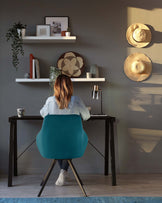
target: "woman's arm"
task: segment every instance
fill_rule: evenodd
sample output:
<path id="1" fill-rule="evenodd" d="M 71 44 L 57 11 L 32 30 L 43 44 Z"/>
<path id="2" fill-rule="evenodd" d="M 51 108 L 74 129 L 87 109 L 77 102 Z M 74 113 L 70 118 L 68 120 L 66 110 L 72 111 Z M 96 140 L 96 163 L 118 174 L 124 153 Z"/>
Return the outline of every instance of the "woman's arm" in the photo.
<path id="1" fill-rule="evenodd" d="M 81 116 L 83 120 L 88 120 L 90 118 L 90 114 L 88 109 L 85 105 L 83 101 L 79 98 L 78 97 L 79 101 L 79 108 Z"/>
<path id="2" fill-rule="evenodd" d="M 44 117 L 49 114 L 48 106 L 49 102 L 49 98 L 48 98 L 45 103 L 41 110 L 40 111 L 41 116 Z"/>

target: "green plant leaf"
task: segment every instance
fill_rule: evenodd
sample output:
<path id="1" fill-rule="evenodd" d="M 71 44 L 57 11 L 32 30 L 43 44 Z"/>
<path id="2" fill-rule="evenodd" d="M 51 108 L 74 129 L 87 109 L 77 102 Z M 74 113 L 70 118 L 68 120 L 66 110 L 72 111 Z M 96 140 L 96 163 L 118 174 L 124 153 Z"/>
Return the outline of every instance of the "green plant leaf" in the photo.
<path id="1" fill-rule="evenodd" d="M 7 33 L 6 34 L 6 39 L 7 41 L 11 41 L 11 45 L 12 57 L 12 62 L 13 66 L 17 69 L 16 70 L 18 69 L 19 61 L 18 54 L 19 56 L 19 54 L 23 56 L 24 54 L 23 44 L 22 37 L 18 35 L 17 29 L 27 28 L 26 27 L 26 25 L 24 25 L 19 21 L 18 23 L 14 23 L 12 27 L 8 29 Z"/>

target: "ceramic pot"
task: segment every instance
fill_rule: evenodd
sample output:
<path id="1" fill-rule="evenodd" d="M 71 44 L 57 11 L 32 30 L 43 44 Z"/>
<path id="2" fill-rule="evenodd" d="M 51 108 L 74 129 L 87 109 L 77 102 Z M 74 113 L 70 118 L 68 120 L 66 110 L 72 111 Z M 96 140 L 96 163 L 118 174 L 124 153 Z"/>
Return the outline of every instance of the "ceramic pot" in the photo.
<path id="1" fill-rule="evenodd" d="M 71 34 L 71 33 L 66 31 L 65 34 L 66 36 L 70 36 Z"/>
<path id="2" fill-rule="evenodd" d="M 17 29 L 18 34 L 20 37 L 24 37 L 26 32 L 26 29 L 24 28 L 20 29 Z"/>
<path id="3" fill-rule="evenodd" d="M 26 33 L 26 29 L 24 27 L 22 30 L 21 28 L 21 33 L 22 37 L 24 37 Z"/>
<path id="4" fill-rule="evenodd" d="M 93 78 L 99 78 L 99 69 L 97 65 L 96 64 L 92 64 L 94 65 L 91 65 L 90 70 L 90 72 Z"/>

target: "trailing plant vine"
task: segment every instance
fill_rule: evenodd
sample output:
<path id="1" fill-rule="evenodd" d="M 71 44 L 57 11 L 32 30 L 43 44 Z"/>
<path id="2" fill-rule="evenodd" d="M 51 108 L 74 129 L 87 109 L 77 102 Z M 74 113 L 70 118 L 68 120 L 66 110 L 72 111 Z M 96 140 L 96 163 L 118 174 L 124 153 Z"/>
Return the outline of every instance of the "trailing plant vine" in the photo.
<path id="1" fill-rule="evenodd" d="M 6 39 L 7 41 L 11 40 L 11 44 L 12 56 L 12 62 L 13 66 L 17 69 L 16 70 L 18 69 L 19 61 L 18 55 L 21 54 L 23 57 L 24 53 L 23 44 L 21 32 L 20 31 L 20 36 L 19 34 L 17 30 L 17 29 L 21 29 L 26 28 L 26 25 L 24 25 L 19 21 L 18 23 L 14 23 L 12 27 L 8 29 L 7 33 L 6 34 Z"/>

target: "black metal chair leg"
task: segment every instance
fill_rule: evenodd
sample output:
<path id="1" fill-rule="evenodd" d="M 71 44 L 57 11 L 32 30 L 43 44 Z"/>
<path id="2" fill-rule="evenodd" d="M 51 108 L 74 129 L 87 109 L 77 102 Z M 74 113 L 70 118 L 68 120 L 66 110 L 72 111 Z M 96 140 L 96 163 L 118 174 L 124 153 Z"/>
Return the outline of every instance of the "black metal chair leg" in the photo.
<path id="1" fill-rule="evenodd" d="M 42 192 L 43 192 L 43 190 L 45 186 L 52 171 L 56 162 L 56 160 L 53 160 L 52 165 L 51 163 L 50 169 L 49 169 L 47 174 L 46 175 L 45 180 L 43 182 L 40 192 L 38 193 L 38 197 L 40 197 Z"/>
<path id="2" fill-rule="evenodd" d="M 80 179 L 74 166 L 71 160 L 68 160 L 68 162 L 76 179 L 78 184 L 80 187 L 85 197 L 87 197 L 87 195 L 83 187 L 81 181 L 80 183 Z"/>

